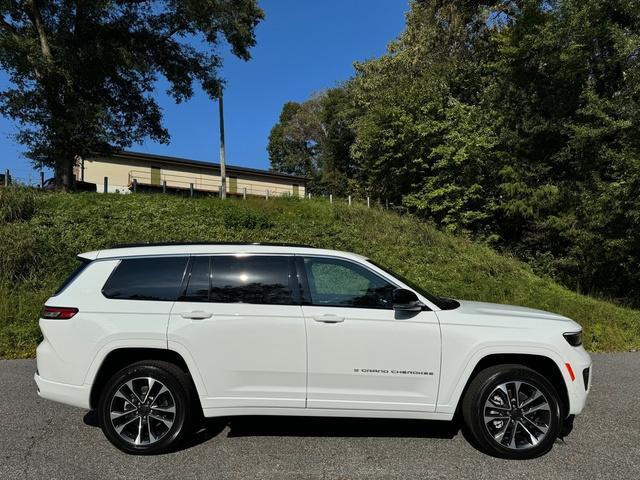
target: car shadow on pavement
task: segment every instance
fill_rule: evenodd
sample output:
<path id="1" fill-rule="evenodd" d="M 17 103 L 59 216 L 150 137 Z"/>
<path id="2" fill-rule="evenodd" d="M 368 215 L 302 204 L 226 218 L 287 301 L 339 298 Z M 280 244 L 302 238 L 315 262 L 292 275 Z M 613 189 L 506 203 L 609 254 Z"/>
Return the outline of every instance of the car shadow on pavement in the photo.
<path id="1" fill-rule="evenodd" d="M 368 437 L 453 439 L 460 431 L 460 426 L 455 422 L 423 420 L 392 419 L 349 418 L 281 416 L 240 416 L 203 419 L 198 422 L 197 428 L 173 449 L 169 453 L 188 449 L 204 443 L 217 436 L 228 427 L 227 438 L 256 436 L 289 437 Z M 82 419 L 87 426 L 100 428 L 96 411 L 88 411 Z"/>
<path id="2" fill-rule="evenodd" d="M 456 423 L 452 422 L 421 420 L 353 418 L 262 416 L 245 416 L 241 417 L 232 417 L 228 419 L 229 432 L 227 437 L 256 436 L 324 437 L 394 437 L 417 438 L 435 438 L 450 439 L 456 436 L 460 429 Z"/>
<path id="3" fill-rule="evenodd" d="M 97 412 L 94 410 L 90 410 L 84 415 L 83 420 L 84 424 L 90 426 L 95 427 L 99 427 L 99 424 Z"/>
<path id="4" fill-rule="evenodd" d="M 211 418 L 209 419 L 200 419 L 196 421 L 195 427 L 193 433 L 185 436 L 184 440 L 175 445 L 175 447 L 164 453 L 171 453 L 191 448 L 206 442 L 220 434 L 227 425 L 229 419 L 223 418 Z M 92 409 L 84 415 L 83 422 L 88 426 L 100 428 L 97 412 Z"/>

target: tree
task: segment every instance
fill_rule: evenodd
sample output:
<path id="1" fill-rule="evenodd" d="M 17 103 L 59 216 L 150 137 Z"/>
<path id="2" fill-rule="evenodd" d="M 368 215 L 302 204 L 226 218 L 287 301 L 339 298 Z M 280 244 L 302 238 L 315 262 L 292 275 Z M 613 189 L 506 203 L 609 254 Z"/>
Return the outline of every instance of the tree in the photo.
<path id="1" fill-rule="evenodd" d="M 336 104 L 350 134 L 344 139 L 330 132 L 322 142 L 321 153 L 328 143 L 341 143 L 348 153 L 348 168 L 342 168 L 350 189 L 387 199 L 449 230 L 464 232 L 518 255 L 539 272 L 551 276 L 576 289 L 640 306 L 640 89 L 640 11 L 637 0 L 506 0 L 478 1 L 413 0 L 405 29 L 382 56 L 356 65 L 356 73 L 342 88 L 345 98 Z"/>
<path id="2" fill-rule="evenodd" d="M 407 18 L 406 29 L 382 57 L 356 65 L 356 74 L 350 83 L 357 109 L 361 114 L 354 122 L 355 140 L 351 151 L 359 166 L 361 188 L 386 198 L 397 204 L 403 204 L 423 215 L 444 223 L 451 229 L 468 228 L 472 218 L 489 217 L 478 210 L 485 203 L 479 199 L 490 201 L 491 193 L 481 183 L 488 176 L 480 175 L 472 177 L 470 173 L 478 168 L 495 147 L 490 124 L 481 125 L 490 115 L 475 105 L 485 83 L 481 73 L 484 44 L 488 29 L 477 2 L 448 2 L 431 0 L 413 2 Z M 473 134 L 478 148 L 466 139 L 469 133 Z M 479 138 L 477 127 L 490 138 Z M 464 213 L 467 208 L 474 209 L 474 214 Z M 479 152 L 484 158 L 475 157 Z"/>
<path id="3" fill-rule="evenodd" d="M 264 15 L 254 0 L 103 0 L 99 1 L 67 0 L 5 0 L 0 2 L 0 64 L 8 73 L 13 86 L 0 93 L 0 112 L 16 120 L 20 126 L 17 141 L 26 147 L 26 156 L 35 163 L 54 167 L 57 181 L 66 187 L 71 187 L 74 158 L 124 148 L 147 137 L 162 142 L 168 142 L 169 134 L 162 124 L 162 112 L 151 94 L 160 75 L 164 76 L 170 84 L 168 93 L 179 103 L 193 96 L 193 83 L 198 82 L 210 97 L 217 96 L 221 80 L 217 74 L 222 61 L 217 48 L 224 37 L 235 55 L 247 61 L 250 57 L 249 49 L 255 44 L 255 28 Z"/>
<path id="4" fill-rule="evenodd" d="M 279 172 L 306 176 L 313 179 L 317 173 L 318 144 L 320 139 L 318 134 L 320 121 L 317 111 L 318 99 L 312 99 L 302 104 L 295 102 L 288 102 L 284 104 L 278 122 L 272 129 L 269 136 L 268 151 L 272 170 Z"/>
<path id="5" fill-rule="evenodd" d="M 288 102 L 284 105 L 278 122 L 270 131 L 268 150 L 272 169 L 276 171 L 307 176 L 310 180 L 309 189 L 317 193 L 330 193 L 341 195 L 349 191 L 350 179 L 354 176 L 353 165 L 350 155 L 350 147 L 353 140 L 353 134 L 350 127 L 352 112 L 349 107 L 349 94 L 342 88 L 338 87 L 314 95 L 304 103 Z"/>
<path id="6" fill-rule="evenodd" d="M 538 269 L 557 278 L 570 287 L 640 305 L 640 243 L 640 215 L 637 192 L 640 151 L 640 86 L 638 74 L 640 70 L 640 11 L 635 1 L 561 0 L 550 2 L 527 0 L 518 3 L 518 7 L 506 10 L 506 27 L 492 31 L 491 43 L 496 55 L 489 69 L 495 81 L 494 87 L 487 91 L 484 100 L 504 120 L 498 134 L 502 148 L 514 155 L 514 161 L 502 170 L 501 199 L 495 217 L 500 244 L 528 260 Z"/>

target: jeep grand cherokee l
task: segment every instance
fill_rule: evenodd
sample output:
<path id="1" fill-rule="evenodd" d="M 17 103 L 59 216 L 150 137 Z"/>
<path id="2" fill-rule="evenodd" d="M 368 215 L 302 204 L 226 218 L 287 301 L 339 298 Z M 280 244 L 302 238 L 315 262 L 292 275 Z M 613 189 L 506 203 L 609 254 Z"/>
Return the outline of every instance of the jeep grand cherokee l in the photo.
<path id="1" fill-rule="evenodd" d="M 477 442 L 489 454 L 510 458 L 530 458 L 548 451 L 566 423 L 583 410 L 590 385 L 591 359 L 581 345 L 581 326 L 564 316 L 534 309 L 443 298 L 431 295 L 358 254 L 292 245 L 242 244 L 166 244 L 116 248 L 80 254 L 81 266 L 46 303 L 39 323 L 44 337 L 38 348 L 36 381 L 41 397 L 97 411 L 101 427 L 111 443 L 127 453 L 148 454 L 164 451 L 186 435 L 194 418 L 245 415 L 291 415 L 397 418 L 450 420 L 460 417 Z"/>

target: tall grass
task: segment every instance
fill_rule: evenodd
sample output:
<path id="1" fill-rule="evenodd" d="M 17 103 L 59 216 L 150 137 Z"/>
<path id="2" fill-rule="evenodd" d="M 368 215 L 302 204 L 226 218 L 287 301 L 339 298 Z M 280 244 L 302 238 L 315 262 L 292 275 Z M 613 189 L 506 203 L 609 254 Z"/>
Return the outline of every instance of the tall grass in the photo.
<path id="1" fill-rule="evenodd" d="M 33 215 L 35 208 L 35 192 L 29 188 L 12 186 L 0 187 L 0 223 L 6 223 L 21 220 L 27 220 Z"/>
<path id="2" fill-rule="evenodd" d="M 116 243 L 175 241 L 252 241 L 305 243 L 313 246 L 353 251 L 365 255 L 402 274 L 434 293 L 460 298 L 516 304 L 554 311 L 575 319 L 585 327 L 585 345 L 592 350 L 625 350 L 640 347 L 640 311 L 623 308 L 569 291 L 550 280 L 536 276 L 526 264 L 465 239 L 453 236 L 415 219 L 357 205 L 330 204 L 320 200 L 273 199 L 238 200 L 194 199 L 152 194 L 127 195 L 35 193 L 35 210 L 30 217 L 0 225 L 0 311 L 0 357 L 32 356 L 40 335 L 37 326 L 38 312 L 46 298 L 75 266 L 75 254 L 85 251 L 107 248 Z"/>

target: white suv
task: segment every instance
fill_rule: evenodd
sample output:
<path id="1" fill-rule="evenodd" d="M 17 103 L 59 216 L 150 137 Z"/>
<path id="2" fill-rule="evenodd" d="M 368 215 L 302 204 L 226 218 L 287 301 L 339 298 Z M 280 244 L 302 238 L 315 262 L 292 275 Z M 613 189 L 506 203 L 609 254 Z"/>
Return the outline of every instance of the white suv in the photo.
<path id="1" fill-rule="evenodd" d="M 155 453 L 166 450 L 183 436 L 195 418 L 243 415 L 285 415 L 371 417 L 453 420 L 458 414 L 485 452 L 509 458 L 529 458 L 546 452 L 585 403 L 590 383 L 591 359 L 581 345 L 581 326 L 564 316 L 526 308 L 448 299 L 431 295 L 366 258 L 355 254 L 294 245 L 218 243 L 130 246 L 80 254 L 81 266 L 45 304 L 39 325 L 45 338 L 37 349 L 36 383 L 41 397 L 83 408 L 96 409 L 105 435 L 115 446 L 129 453 Z"/>

